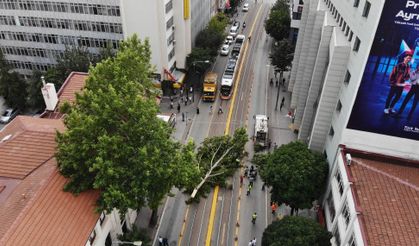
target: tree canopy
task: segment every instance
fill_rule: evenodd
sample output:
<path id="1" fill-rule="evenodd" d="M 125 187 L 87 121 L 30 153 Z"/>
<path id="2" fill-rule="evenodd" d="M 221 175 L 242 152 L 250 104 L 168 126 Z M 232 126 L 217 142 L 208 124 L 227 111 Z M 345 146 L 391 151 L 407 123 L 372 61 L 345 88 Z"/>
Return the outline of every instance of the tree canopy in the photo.
<path id="1" fill-rule="evenodd" d="M 14 108 L 18 108 L 22 110 L 25 109 L 26 105 L 27 89 L 27 85 L 24 79 L 16 72 L 12 72 L 10 66 L 6 60 L 2 52 L 0 50 L 0 96 L 3 96 L 7 105 Z"/>
<path id="2" fill-rule="evenodd" d="M 274 47 L 273 48 L 272 54 L 270 55 L 271 63 L 275 66 L 275 70 L 282 72 L 284 71 L 288 71 L 291 66 L 293 58 L 294 53 L 294 47 L 288 40 L 284 39 L 279 41 L 278 41 Z"/>
<path id="3" fill-rule="evenodd" d="M 60 172 L 70 180 L 64 189 L 77 194 L 89 189 L 96 189 L 100 191 L 100 197 L 98 201 L 98 209 L 109 211 L 116 207 L 123 215 L 129 208 L 138 209 L 147 205 L 153 209 L 157 208 L 161 201 L 173 186 L 181 187 L 189 187 L 196 183 L 199 171 L 195 159 L 193 142 L 183 146 L 171 139 L 170 135 L 172 130 L 167 124 L 156 117 L 158 111 L 151 83 L 150 76 L 153 71 L 150 61 L 150 48 L 148 40 L 140 41 L 135 35 L 122 43 L 116 57 L 105 60 L 90 70 L 85 89 L 81 94 L 77 95 L 75 104 L 71 106 L 64 122 L 68 130 L 57 134 L 58 149 L 56 155 Z"/>
<path id="4" fill-rule="evenodd" d="M 320 197 L 324 189 L 328 171 L 328 165 L 324 157 L 320 154 L 312 151 L 308 149 L 307 145 L 299 141 L 295 141 L 275 149 L 272 153 L 264 154 L 253 159 L 254 163 L 260 167 L 260 175 L 262 179 L 267 185 L 272 186 L 271 195 L 271 200 L 280 204 L 284 203 L 288 204 L 291 208 L 295 209 L 312 208 L 312 202 Z"/>
<path id="5" fill-rule="evenodd" d="M 287 39 L 289 37 L 290 29 L 290 25 L 291 21 L 289 13 L 288 5 L 286 4 L 284 0 L 278 0 L 272 9 L 267 20 L 265 22 L 265 29 L 267 33 L 268 34 L 276 40 L 278 41 L 283 39 Z"/>
<path id="6" fill-rule="evenodd" d="M 330 240 L 332 237 L 331 233 L 327 231 L 314 221 L 310 219 L 302 217 L 294 216 L 286 216 L 281 220 L 275 221 L 266 228 L 263 234 L 262 239 L 262 246 L 331 246 Z"/>

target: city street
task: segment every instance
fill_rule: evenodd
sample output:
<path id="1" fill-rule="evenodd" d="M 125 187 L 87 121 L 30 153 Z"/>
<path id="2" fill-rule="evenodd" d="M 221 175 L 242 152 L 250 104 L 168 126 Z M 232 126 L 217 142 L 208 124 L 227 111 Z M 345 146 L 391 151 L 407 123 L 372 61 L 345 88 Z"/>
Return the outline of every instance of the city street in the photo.
<path id="1" fill-rule="evenodd" d="M 249 155 L 242 163 L 243 167 L 250 166 L 253 153 L 253 143 L 251 139 L 254 133 L 254 121 L 253 116 L 257 114 L 266 114 L 269 118 L 269 129 L 270 139 L 279 146 L 294 140 L 295 136 L 289 128 L 291 121 L 286 115 L 289 104 L 289 94 L 277 87 L 269 85 L 270 78 L 274 78 L 273 68 L 270 64 L 269 55 L 271 44 L 271 38 L 266 34 L 263 24 L 274 1 L 254 4 L 250 4 L 249 12 L 240 12 L 236 19 L 241 23 L 246 22 L 247 26 L 243 33 L 252 37 L 251 41 L 247 40 L 242 48 L 240 60 L 236 68 L 238 73 L 236 77 L 234 94 L 230 100 L 222 100 L 218 97 L 214 103 L 202 102 L 199 98 L 199 94 L 195 92 L 195 102 L 186 106 L 181 103 L 181 112 L 177 116 L 177 124 L 174 137 L 183 142 L 193 139 L 198 146 L 207 136 L 225 135 L 226 127 L 231 135 L 237 127 L 246 127 L 249 137 L 249 141 L 245 148 Z M 246 189 L 249 182 L 246 178 L 240 188 L 239 175 L 243 172 L 243 168 L 231 178 L 232 189 L 220 188 L 213 189 L 206 199 L 201 199 L 200 203 L 186 205 L 185 200 L 190 196 L 174 190 L 175 196 L 167 198 L 160 211 L 159 222 L 155 229 L 153 245 L 159 245 L 155 238 L 160 235 L 167 238 L 170 245 L 248 245 L 249 240 L 256 238 L 259 246 L 264 229 L 274 218 L 270 210 L 269 189 L 262 190 L 262 181 L 257 177 L 250 195 L 246 197 Z M 219 74 L 219 82 L 226 65 L 227 58 L 220 55 L 211 70 Z M 282 111 L 274 111 L 277 92 L 280 100 L 285 96 L 285 105 Z M 163 100 L 161 107 L 163 112 L 169 111 L 169 100 Z M 255 211 L 258 215 L 255 225 L 251 224 L 251 216 Z M 137 222 L 140 226 L 146 223 L 140 214 Z M 276 215 L 287 212 L 285 208 L 280 207 Z M 220 106 L 223 110 L 223 114 L 216 114 Z M 182 122 L 182 112 L 186 117 L 186 121 Z M 200 114 L 195 113 L 198 106 Z M 214 112 L 210 113 L 211 104 Z"/>

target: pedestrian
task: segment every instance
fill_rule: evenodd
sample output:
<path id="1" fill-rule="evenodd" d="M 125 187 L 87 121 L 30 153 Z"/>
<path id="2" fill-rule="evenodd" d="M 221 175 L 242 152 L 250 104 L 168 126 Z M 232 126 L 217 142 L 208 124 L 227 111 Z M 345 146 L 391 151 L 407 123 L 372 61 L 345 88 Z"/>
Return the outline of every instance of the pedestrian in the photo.
<path id="1" fill-rule="evenodd" d="M 257 214 L 255 211 L 252 215 L 252 222 L 254 225 L 257 218 Z"/>
<path id="2" fill-rule="evenodd" d="M 198 106 L 196 109 L 196 113 L 199 114 L 200 113 L 199 108 Z"/>
<path id="3" fill-rule="evenodd" d="M 183 102 L 183 96 L 181 94 L 180 98 L 180 102 Z"/>
<path id="4" fill-rule="evenodd" d="M 276 202 L 272 203 L 271 208 L 273 216 L 274 214 L 275 216 L 275 214 L 277 207 L 276 203 L 274 203 Z"/>
<path id="5" fill-rule="evenodd" d="M 192 96 L 189 96 L 189 102 L 192 103 Z"/>
<path id="6" fill-rule="evenodd" d="M 285 84 L 285 80 L 286 81 L 284 77 L 282 80 L 282 86 L 286 85 Z"/>
<path id="7" fill-rule="evenodd" d="M 209 113 L 212 114 L 213 110 L 213 106 L 211 104 L 209 108 Z"/>
<path id="8" fill-rule="evenodd" d="M 184 100 L 185 106 L 187 106 L 188 100 L 189 99 L 185 96 Z"/>
<path id="9" fill-rule="evenodd" d="M 257 243 L 255 236 L 254 239 L 252 241 L 252 246 L 256 246 L 256 241 Z"/>
<path id="10" fill-rule="evenodd" d="M 253 188 L 249 185 L 248 184 L 247 192 L 247 196 L 251 195 L 250 194 L 251 188 Z"/>
<path id="11" fill-rule="evenodd" d="M 242 187 L 243 181 L 243 177 L 244 179 L 243 175 L 240 175 L 240 187 Z"/>
<path id="12" fill-rule="evenodd" d="M 180 113 L 181 107 L 180 103 L 178 101 L 177 108 L 178 113 Z"/>
<path id="13" fill-rule="evenodd" d="M 188 92 L 193 93 L 193 87 L 190 87 L 190 91 Z"/>
<path id="14" fill-rule="evenodd" d="M 285 102 L 285 98 L 283 96 L 281 102 L 282 103 L 284 103 Z"/>
<path id="15" fill-rule="evenodd" d="M 262 186 L 262 191 L 266 190 L 265 189 L 265 183 L 263 183 Z"/>
<path id="16" fill-rule="evenodd" d="M 276 87 L 280 86 L 279 85 L 279 80 L 277 79 L 275 83 Z"/>
<path id="17" fill-rule="evenodd" d="M 284 105 L 284 101 L 282 101 L 280 105 L 280 110 L 281 112 Z"/>
<path id="18" fill-rule="evenodd" d="M 249 35 L 248 40 L 250 44 L 251 39 L 251 35 Z"/>
<path id="19" fill-rule="evenodd" d="M 173 109 L 174 107 L 173 101 L 171 101 L 170 104 L 170 109 Z"/>
<path id="20" fill-rule="evenodd" d="M 220 105 L 218 112 L 218 114 L 222 114 L 223 112 L 222 107 Z"/>
<path id="21" fill-rule="evenodd" d="M 269 84 L 270 82 L 270 86 L 273 86 L 273 78 L 271 78 Z"/>
<path id="22" fill-rule="evenodd" d="M 248 246 L 253 246 L 253 244 L 252 240 L 250 240 Z"/>
<path id="23" fill-rule="evenodd" d="M 182 98 L 183 94 L 183 88 L 181 88 L 180 91 L 180 95 Z"/>
<path id="24" fill-rule="evenodd" d="M 163 246 L 163 239 L 160 235 L 158 238 L 159 246 Z"/>
<path id="25" fill-rule="evenodd" d="M 167 238 L 163 238 L 163 245 L 165 246 L 169 246 L 168 239 Z"/>
<path id="26" fill-rule="evenodd" d="M 185 119 L 185 114 L 186 113 L 182 112 L 182 120 L 184 123 Z"/>

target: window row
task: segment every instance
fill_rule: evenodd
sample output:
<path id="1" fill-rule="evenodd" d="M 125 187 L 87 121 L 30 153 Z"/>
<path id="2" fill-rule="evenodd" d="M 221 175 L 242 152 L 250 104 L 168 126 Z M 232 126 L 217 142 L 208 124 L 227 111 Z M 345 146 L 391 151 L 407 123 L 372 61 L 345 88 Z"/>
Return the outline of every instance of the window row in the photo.
<path id="1" fill-rule="evenodd" d="M 8 63 L 13 67 L 11 68 L 17 69 L 36 70 L 43 71 L 47 71 L 48 69 L 49 68 L 53 66 L 52 64 L 39 63 L 23 62 L 24 61 L 9 60 Z"/>
<path id="2" fill-rule="evenodd" d="M 16 24 L 15 20 L 13 16 L 0 16 L 0 25 L 16 25 Z"/>
<path id="3" fill-rule="evenodd" d="M 41 27 L 46 28 L 66 29 L 82 31 L 104 32 L 109 33 L 115 33 L 122 34 L 122 25 L 119 23 L 97 22 L 79 20 L 63 19 L 48 18 L 34 17 L 23 17 L 19 17 L 19 22 L 21 26 Z"/>
<path id="4" fill-rule="evenodd" d="M 116 50 L 119 46 L 119 40 L 109 39 L 102 39 L 86 37 L 66 36 L 62 35 L 48 34 L 38 33 L 34 33 L 14 32 L 6 31 L 0 33 L 0 39 L 6 40 L 19 41 L 30 42 L 45 43 L 83 46 L 85 47 L 100 48 L 110 47 Z"/>
<path id="5" fill-rule="evenodd" d="M 38 48 L 17 47 L 13 46 L 5 46 L 1 47 L 1 49 L 4 54 L 11 55 L 28 56 L 39 57 L 52 58 L 54 59 L 58 57 L 62 57 L 63 53 L 63 51 Z"/>
<path id="6" fill-rule="evenodd" d="M 108 16 L 120 16 L 120 7 L 116 6 L 96 4 L 77 3 L 59 2 L 44 1 L 22 0 L 18 1 L 14 0 L 0 0 L 0 9 L 26 10 L 41 11 L 72 13 Z"/>
<path id="7" fill-rule="evenodd" d="M 353 32 L 350 28 L 349 26 L 340 14 L 331 1 L 332 0 L 324 0 L 326 3 L 329 9 L 339 25 L 339 26 L 344 33 L 345 36 L 348 37 L 348 41 L 351 42 L 353 38 L 354 33 Z M 355 39 L 355 40 L 353 48 L 353 51 L 358 51 L 360 47 L 361 41 L 357 36 Z M 368 7 L 368 13 L 370 8 L 370 3 Z M 367 3 L 369 3 L 368 0 Z"/>

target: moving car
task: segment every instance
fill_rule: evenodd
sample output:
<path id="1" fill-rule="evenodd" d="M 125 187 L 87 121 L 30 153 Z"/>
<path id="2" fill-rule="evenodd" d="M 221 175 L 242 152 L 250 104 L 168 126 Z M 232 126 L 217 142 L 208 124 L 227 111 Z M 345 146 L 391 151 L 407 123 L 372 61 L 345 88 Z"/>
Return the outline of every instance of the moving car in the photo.
<path id="1" fill-rule="evenodd" d="M 229 35 L 233 37 L 233 38 L 238 34 L 240 26 L 240 23 L 239 26 L 233 26 L 230 28 Z"/>
<path id="2" fill-rule="evenodd" d="M 9 122 L 14 119 L 17 115 L 18 113 L 18 109 L 8 108 L 1 117 L 0 119 L 0 123 L 2 123 L 4 124 Z"/>
<path id="3" fill-rule="evenodd" d="M 243 6 L 242 11 L 244 12 L 248 12 L 249 8 L 249 4 L 247 3 L 246 2 Z"/>
<path id="4" fill-rule="evenodd" d="M 229 53 L 229 45 L 226 45 L 226 44 L 222 46 L 221 49 L 220 54 L 224 56 L 227 56 Z"/>

